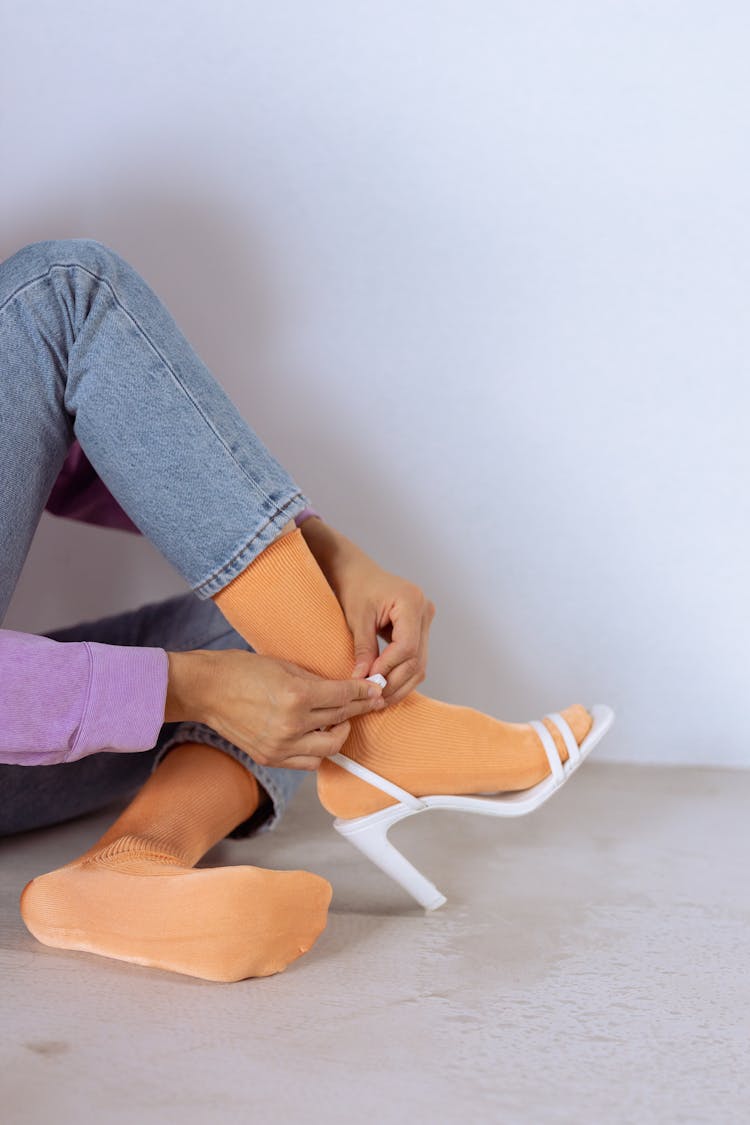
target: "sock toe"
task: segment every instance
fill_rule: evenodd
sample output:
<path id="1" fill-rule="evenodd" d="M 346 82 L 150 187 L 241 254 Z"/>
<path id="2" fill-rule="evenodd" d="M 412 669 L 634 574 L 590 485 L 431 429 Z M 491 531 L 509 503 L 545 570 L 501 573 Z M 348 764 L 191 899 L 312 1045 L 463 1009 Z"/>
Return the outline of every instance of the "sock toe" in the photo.
<path id="1" fill-rule="evenodd" d="M 570 727 L 578 744 L 581 744 L 593 725 L 593 717 L 587 709 L 581 704 L 574 704 L 564 710 L 561 713 Z"/>
<path id="2" fill-rule="evenodd" d="M 574 704 L 559 713 L 569 725 L 578 745 L 582 742 L 593 722 L 593 718 L 584 706 L 578 704 Z M 567 761 L 568 754 L 564 739 L 557 726 L 551 719 L 543 718 L 543 723 L 552 736 L 562 761 Z"/>

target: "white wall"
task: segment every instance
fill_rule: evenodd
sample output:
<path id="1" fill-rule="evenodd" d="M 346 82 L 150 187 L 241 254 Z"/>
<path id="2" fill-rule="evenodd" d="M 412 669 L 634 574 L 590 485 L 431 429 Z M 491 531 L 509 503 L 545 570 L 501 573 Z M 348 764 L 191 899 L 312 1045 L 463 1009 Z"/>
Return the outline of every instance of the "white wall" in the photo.
<path id="1" fill-rule="evenodd" d="M 746 727 L 750 448 L 747 441 L 750 158 L 747 139 L 749 9 L 740 3 L 448 2 L 321 0 L 90 3 L 38 1 L 2 11 L 1 256 L 39 238 L 88 236 L 109 244 L 141 270 L 250 421 L 328 518 L 388 567 L 420 583 L 437 604 L 426 692 L 519 721 L 575 701 L 609 700 L 620 716 L 601 758 L 732 765 L 750 763 Z M 5 626 L 39 630 L 165 596 L 185 586 L 147 543 L 45 517 Z"/>

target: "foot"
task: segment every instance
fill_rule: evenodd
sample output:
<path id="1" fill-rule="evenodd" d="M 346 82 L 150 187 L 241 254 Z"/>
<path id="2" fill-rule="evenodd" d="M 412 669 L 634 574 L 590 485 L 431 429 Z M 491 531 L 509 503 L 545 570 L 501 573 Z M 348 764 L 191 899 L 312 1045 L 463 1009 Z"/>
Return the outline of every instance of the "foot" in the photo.
<path id="1" fill-rule="evenodd" d="M 310 949 L 326 925 L 332 887 L 325 879 L 304 871 L 272 871 L 250 866 L 195 869 L 183 866 L 177 857 L 154 850 L 144 841 L 126 835 L 92 855 L 30 881 L 21 896 L 21 912 L 26 926 L 40 942 L 54 947 L 79 950 L 214 981 L 226 982 L 275 974 Z"/>
<path id="2" fill-rule="evenodd" d="M 528 724 L 504 723 L 471 708 L 447 704 L 413 692 L 398 703 L 378 712 L 353 717 L 343 753 L 416 795 L 476 793 L 525 789 L 544 779 L 551 768 L 538 735 Z M 274 541 L 239 575 L 213 598 L 221 611 L 258 653 L 293 661 L 325 678 L 348 679 L 355 665 L 353 638 L 341 606 L 299 529 Z M 325 759 L 318 771 L 318 790 L 322 803 L 334 815 L 350 819 L 394 804 L 391 798 Z M 593 724 L 592 716 L 579 704 L 563 712 L 579 744 Z M 568 753 L 558 729 L 546 723 L 564 762 Z"/>
<path id="3" fill-rule="evenodd" d="M 352 730 L 341 752 L 417 796 L 490 793 L 526 789 L 543 780 L 552 771 L 540 739 L 530 725 L 503 722 L 471 708 L 449 704 L 413 692 L 398 703 L 381 711 L 352 718 Z M 319 800 L 332 815 L 346 819 L 366 815 L 396 803 L 394 799 L 326 759 L 317 773 Z M 594 719 L 583 706 L 575 704 L 562 712 L 579 746 L 591 728 Z M 543 721 L 554 741 L 563 762 L 569 757 L 562 736 L 550 719 Z"/>

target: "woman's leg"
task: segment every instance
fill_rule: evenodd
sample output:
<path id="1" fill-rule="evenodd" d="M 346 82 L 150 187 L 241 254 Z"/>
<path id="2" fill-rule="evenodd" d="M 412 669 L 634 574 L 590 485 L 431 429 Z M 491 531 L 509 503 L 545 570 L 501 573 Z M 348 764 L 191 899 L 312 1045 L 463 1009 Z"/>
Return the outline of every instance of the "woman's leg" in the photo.
<path id="1" fill-rule="evenodd" d="M 292 517 L 309 503 L 245 424 L 144 281 L 117 255 L 94 241 L 76 240 L 28 246 L 0 267 L 0 354 L 7 355 L 4 382 L 9 384 L 12 445 L 22 451 L 22 470 L 34 474 L 34 454 L 48 459 L 34 480 L 35 494 L 42 507 L 73 431 L 102 479 L 126 512 L 183 574 L 199 598 L 213 597 L 223 614 L 259 652 L 293 660 L 325 676 L 348 677 L 354 665 L 351 638 L 341 608 L 299 533 L 279 536 Z M 416 792 L 467 792 L 495 788 L 524 788 L 550 769 L 538 739 L 529 726 L 503 723 L 470 708 L 453 707 L 414 693 L 391 708 L 355 719 L 345 752 Z M 391 801 L 326 761 L 319 770 L 319 790 L 328 809 L 349 817 Z M 592 719 L 582 707 L 565 712 L 580 743 Z M 21 488 L 6 463 L 4 470 L 11 491 Z M 564 761 L 568 752 L 555 729 L 550 730 Z M 24 497 L 19 498 L 14 512 L 23 522 Z"/>
<path id="2" fill-rule="evenodd" d="M 381 711 L 354 717 L 343 753 L 416 795 L 465 794 L 525 789 L 542 780 L 552 769 L 540 740 L 530 724 L 503 722 L 474 709 L 437 701 L 415 691 Z M 301 529 L 297 529 L 274 542 L 243 572 L 213 598 L 224 614 L 258 652 L 295 662 L 326 678 L 346 677 L 354 665 L 353 639 L 341 606 L 306 543 Z M 317 773 L 319 798 L 330 813 L 343 819 L 365 815 L 393 804 L 395 800 L 325 758 Z M 582 705 L 573 705 L 562 712 L 579 746 L 594 722 Z M 563 762 L 569 757 L 566 745 L 554 723 L 544 720 Z"/>
<path id="3" fill-rule="evenodd" d="M 225 835 L 240 837 L 272 827 L 305 773 L 263 767 L 202 724 L 164 724 L 156 749 L 140 755 L 98 754 L 68 766 L 32 768 L 0 766 L 0 803 L 15 820 L 15 830 L 62 819 L 115 798 L 143 779 L 145 783 L 107 832 L 80 858 L 31 882 L 22 894 L 21 911 L 27 927 L 44 944 L 83 950 L 214 980 L 232 980 L 278 972 L 308 949 L 324 927 L 331 886 L 326 881 L 306 872 L 271 872 L 249 867 L 191 870 L 207 851 Z M 248 648 L 213 605 L 187 593 L 125 613 L 55 631 L 54 640 L 95 639 L 103 643 L 161 645 L 175 651 L 197 648 Z M 83 794 L 76 791 L 81 767 L 90 770 Z M 130 775 L 119 767 L 122 758 L 131 763 Z M 27 816 L 20 824 L 16 806 Z M 8 793 L 8 781 L 17 791 Z"/>
<path id="4" fill-rule="evenodd" d="M 194 864 L 235 825 L 247 820 L 259 803 L 257 780 L 233 758 L 207 745 L 187 743 L 174 749 L 106 834 L 82 858 L 29 882 L 21 897 L 21 913 L 28 928 L 41 942 L 56 947 L 71 948 L 216 981 L 231 981 L 277 973 L 308 950 L 325 927 L 331 889 L 326 879 L 304 871 L 271 871 L 247 866 L 194 869 Z"/>
<path id="5" fill-rule="evenodd" d="M 91 239 L 68 239 L 30 243 L 0 264 L 0 531 L 3 565 L 0 571 L 0 621 L 4 616 L 40 517 L 72 440 L 77 438 L 93 467 L 132 520 L 182 575 L 199 598 L 209 598 L 246 567 L 310 501 L 253 432 L 190 345 L 163 304 L 136 271 L 114 251 Z"/>
<path id="6" fill-rule="evenodd" d="M 74 436 L 120 506 L 183 576 L 199 599 L 208 599 L 250 564 L 310 502 L 245 422 L 188 343 L 163 305 L 129 263 L 98 242 L 83 239 L 33 243 L 0 264 L 0 525 L 4 564 L 0 574 L 0 619 L 4 615 L 42 512 Z M 101 917 L 82 908 L 87 897 L 112 904 L 112 955 L 222 979 L 277 970 L 262 954 L 240 962 L 223 944 L 234 920 L 249 924 L 237 901 L 246 902 L 252 915 L 272 922 L 284 962 L 303 951 L 322 926 L 331 888 L 316 876 L 300 873 L 305 886 L 277 872 L 238 886 L 219 873 L 181 871 L 179 877 L 149 879 L 143 890 L 143 912 L 122 909 L 121 891 L 109 895 L 112 872 L 86 860 L 83 883 L 57 873 L 34 880 L 24 895 L 24 916 L 32 931 L 51 943 L 96 948 L 86 918 L 102 926 Z M 206 925 L 217 906 L 219 950 L 210 965 L 201 960 L 204 943 L 199 941 L 186 960 L 175 947 L 150 956 L 143 946 L 145 921 L 157 919 L 154 941 L 160 941 L 159 913 L 178 906 L 158 897 L 184 885 L 190 910 Z M 216 757 L 207 751 L 177 757 L 199 799 L 206 782 L 202 762 Z M 156 779 L 174 776 L 176 767 L 167 759 L 156 772 L 148 792 L 159 807 L 168 799 L 168 787 Z M 248 781 L 248 773 L 232 758 L 230 765 Z M 231 758 L 224 759 L 222 772 L 228 776 Z M 122 924 L 129 932 L 124 945 L 120 942 Z M 242 807 L 249 816 L 254 806 L 252 800 Z M 290 894 L 300 899 L 292 910 Z"/>

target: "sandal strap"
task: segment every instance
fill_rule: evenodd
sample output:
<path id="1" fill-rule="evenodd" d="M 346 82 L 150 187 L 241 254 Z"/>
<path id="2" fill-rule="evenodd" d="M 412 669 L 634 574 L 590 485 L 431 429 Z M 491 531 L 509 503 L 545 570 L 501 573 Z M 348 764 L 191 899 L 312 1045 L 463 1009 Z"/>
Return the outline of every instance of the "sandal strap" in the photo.
<path id="1" fill-rule="evenodd" d="M 406 806 L 415 810 L 427 808 L 427 803 L 411 794 L 373 771 L 340 753 L 329 756 L 328 760 L 340 766 L 369 784 L 381 790 L 399 801 Z"/>
<path id="2" fill-rule="evenodd" d="M 551 713 L 546 716 L 556 725 L 563 738 L 571 761 L 577 761 L 580 757 L 580 750 L 576 739 L 569 725 L 563 716 L 559 712 Z"/>
<path id="3" fill-rule="evenodd" d="M 558 781 L 562 781 L 564 774 L 563 765 L 553 738 L 543 723 L 537 720 L 531 720 L 529 725 L 535 730 L 541 741 L 550 765 L 553 777 Z"/>

